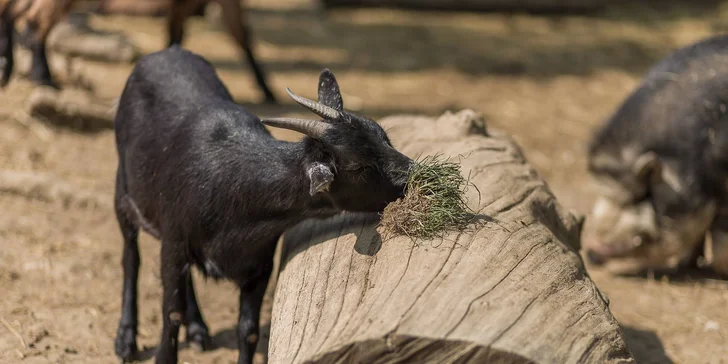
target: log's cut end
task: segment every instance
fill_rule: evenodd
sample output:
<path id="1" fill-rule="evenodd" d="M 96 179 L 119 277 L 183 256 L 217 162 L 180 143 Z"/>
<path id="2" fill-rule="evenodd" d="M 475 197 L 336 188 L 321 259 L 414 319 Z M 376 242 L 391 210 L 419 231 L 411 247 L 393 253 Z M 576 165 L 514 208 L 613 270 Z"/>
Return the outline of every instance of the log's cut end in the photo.
<path id="1" fill-rule="evenodd" d="M 407 362 L 430 363 L 634 363 L 619 326 L 609 310 L 607 302 L 588 275 L 578 252 L 582 220 L 563 208 L 511 138 L 486 127 L 483 116 L 469 109 L 454 114 L 448 112 L 440 117 L 398 116 L 381 120 L 396 148 L 409 156 L 440 154 L 459 159 L 464 173 L 477 188 L 468 191 L 468 204 L 479 213 L 479 221 L 468 231 L 452 233 L 440 239 L 419 241 L 390 236 L 378 226 L 378 215 L 346 213 L 327 220 L 308 220 L 285 232 L 272 318 L 269 352 L 270 363 L 384 363 Z"/>

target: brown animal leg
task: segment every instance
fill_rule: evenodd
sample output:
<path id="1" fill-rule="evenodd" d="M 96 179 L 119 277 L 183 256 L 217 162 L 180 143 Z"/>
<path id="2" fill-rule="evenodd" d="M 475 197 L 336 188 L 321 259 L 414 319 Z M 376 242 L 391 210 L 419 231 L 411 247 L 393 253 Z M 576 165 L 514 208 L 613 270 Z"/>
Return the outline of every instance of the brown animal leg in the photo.
<path id="1" fill-rule="evenodd" d="M 60 88 L 55 81 L 54 81 L 49 68 L 46 50 L 46 36 L 41 39 L 36 39 L 36 37 L 30 37 L 30 42 L 29 47 L 32 53 L 32 64 L 29 76 L 29 79 L 36 84 L 48 86 L 58 89 Z"/>
<path id="2" fill-rule="evenodd" d="M 205 0 L 172 0 L 168 14 L 168 46 L 177 45 L 181 45 L 183 40 L 184 32 L 184 25 L 186 20 L 195 13 L 195 12 L 204 1 Z"/>
<path id="3" fill-rule="evenodd" d="M 12 20 L 9 13 L 3 12 L 0 16 L 0 68 L 2 68 L 2 73 L 0 76 L 0 87 L 4 88 L 9 82 L 14 66 L 13 43 L 14 29 Z"/>
<path id="4" fill-rule="evenodd" d="M 242 49 L 260 88 L 263 92 L 265 96 L 265 102 L 274 104 L 277 103 L 276 97 L 269 88 L 266 79 L 265 75 L 260 66 L 257 62 L 251 44 L 251 33 L 249 28 L 243 18 L 241 2 L 237 0 L 218 0 L 222 7 L 223 19 L 230 33 L 238 44 Z"/>

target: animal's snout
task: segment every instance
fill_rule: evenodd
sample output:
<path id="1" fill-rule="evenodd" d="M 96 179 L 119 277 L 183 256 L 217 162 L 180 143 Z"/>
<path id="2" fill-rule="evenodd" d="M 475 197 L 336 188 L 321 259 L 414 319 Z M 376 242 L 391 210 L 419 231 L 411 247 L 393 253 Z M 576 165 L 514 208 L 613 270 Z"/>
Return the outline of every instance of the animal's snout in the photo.
<path id="1" fill-rule="evenodd" d="M 392 177 L 391 182 L 396 190 L 398 198 L 404 197 L 407 191 L 408 182 L 411 168 L 413 166 L 414 162 L 408 159 L 408 163 L 404 163 L 404 168 L 397 168 L 396 171 L 397 171 Z"/>
<path id="2" fill-rule="evenodd" d="M 590 249 L 587 249 L 586 254 L 587 258 L 591 264 L 596 265 L 594 266 L 599 266 L 603 265 L 606 261 L 607 259 L 594 250 Z"/>
<path id="3" fill-rule="evenodd" d="M 600 266 L 606 263 L 608 259 L 608 255 L 605 248 L 606 248 L 602 243 L 599 238 L 593 235 L 585 237 L 584 244 L 585 253 L 587 259 L 589 263 L 595 266 Z"/>

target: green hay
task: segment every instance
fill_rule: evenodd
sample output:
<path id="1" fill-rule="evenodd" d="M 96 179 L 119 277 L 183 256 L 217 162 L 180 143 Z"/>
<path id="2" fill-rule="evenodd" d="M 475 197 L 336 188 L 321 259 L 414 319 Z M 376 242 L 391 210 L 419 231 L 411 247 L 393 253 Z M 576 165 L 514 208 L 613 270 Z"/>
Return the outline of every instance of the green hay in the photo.
<path id="1" fill-rule="evenodd" d="M 382 215 L 381 225 L 389 232 L 414 238 L 429 239 L 442 236 L 449 231 L 462 231 L 474 220 L 475 212 L 469 208 L 464 198 L 465 193 L 470 182 L 461 175 L 460 165 L 446 160 L 440 160 L 439 156 L 429 156 L 416 162 L 410 171 L 406 193 L 404 197 L 388 205 Z"/>

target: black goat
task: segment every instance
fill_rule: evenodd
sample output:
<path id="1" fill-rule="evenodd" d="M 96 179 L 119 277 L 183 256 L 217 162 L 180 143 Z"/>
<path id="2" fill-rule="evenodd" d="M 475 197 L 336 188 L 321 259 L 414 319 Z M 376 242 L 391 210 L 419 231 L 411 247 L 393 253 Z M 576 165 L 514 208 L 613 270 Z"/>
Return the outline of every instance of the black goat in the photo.
<path id="1" fill-rule="evenodd" d="M 319 120 L 281 118 L 262 121 L 235 103 L 209 63 L 198 55 L 174 46 L 141 58 L 130 75 L 120 100 L 115 126 L 119 163 L 116 185 L 115 207 L 124 241 L 123 263 L 124 271 L 122 314 L 115 344 L 116 353 L 125 360 L 133 359 L 136 353 L 137 311 L 137 278 L 140 261 L 137 240 L 139 227 L 161 240 L 161 273 L 163 289 L 163 330 L 156 358 L 156 363 L 176 363 L 178 330 L 181 324 L 187 325 L 187 340 L 204 348 L 210 338 L 197 304 L 190 273 L 191 265 L 195 265 L 207 276 L 231 279 L 241 287 L 238 329 L 240 363 L 250 363 L 257 343 L 259 311 L 272 267 L 276 242 L 285 229 L 307 218 L 325 218 L 342 211 L 381 211 L 390 202 L 403 195 L 411 160 L 393 148 L 384 130 L 372 120 L 344 111 L 339 87 L 332 73 L 326 68 L 320 75 L 317 102 L 289 93 L 296 102 L 323 118 Z M 299 142 L 278 141 L 265 129 L 264 124 L 303 132 L 306 136 Z"/>

